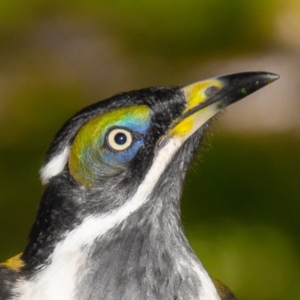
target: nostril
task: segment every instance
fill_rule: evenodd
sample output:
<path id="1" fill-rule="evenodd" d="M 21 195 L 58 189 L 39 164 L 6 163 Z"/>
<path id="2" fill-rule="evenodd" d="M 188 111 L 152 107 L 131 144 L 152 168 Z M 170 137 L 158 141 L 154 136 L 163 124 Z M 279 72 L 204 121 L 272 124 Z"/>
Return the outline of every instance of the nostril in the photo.
<path id="1" fill-rule="evenodd" d="M 211 97 L 217 93 L 220 89 L 219 87 L 213 85 L 213 86 L 208 87 L 205 91 L 205 96 L 210 97 Z"/>

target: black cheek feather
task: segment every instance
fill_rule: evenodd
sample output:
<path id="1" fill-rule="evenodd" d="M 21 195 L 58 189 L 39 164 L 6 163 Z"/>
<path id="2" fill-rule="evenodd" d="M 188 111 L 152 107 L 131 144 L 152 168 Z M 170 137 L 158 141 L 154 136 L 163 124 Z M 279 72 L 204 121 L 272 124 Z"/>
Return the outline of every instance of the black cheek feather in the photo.
<path id="1" fill-rule="evenodd" d="M 14 285 L 17 281 L 19 277 L 19 276 L 18 272 L 14 271 L 3 266 L 0 266 L 0 284 L 1 282 L 0 291 L 0 299 L 11 299 L 13 295 L 13 291 Z"/>
<path id="2" fill-rule="evenodd" d="M 63 237 L 64 233 L 73 229 L 80 223 L 76 216 L 78 208 L 73 200 L 72 202 L 72 193 L 75 189 L 74 183 L 70 182 L 66 183 L 65 176 L 57 176 L 46 188 L 42 197 L 35 222 L 31 230 L 29 238 L 29 243 L 22 255 L 22 258 L 25 263 L 25 269 L 31 269 L 37 266 L 46 264 L 47 259 L 53 251 L 55 246 Z M 67 193 L 69 197 L 65 197 Z"/>

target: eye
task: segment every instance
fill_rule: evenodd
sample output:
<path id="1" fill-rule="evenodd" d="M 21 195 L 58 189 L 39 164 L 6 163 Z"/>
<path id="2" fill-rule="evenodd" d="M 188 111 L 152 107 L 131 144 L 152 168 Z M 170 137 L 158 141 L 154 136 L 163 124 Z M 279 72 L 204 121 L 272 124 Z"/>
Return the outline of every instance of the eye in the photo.
<path id="1" fill-rule="evenodd" d="M 107 140 L 108 145 L 114 150 L 119 151 L 125 150 L 131 146 L 133 139 L 132 134 L 130 131 L 123 129 L 119 128 L 115 128 L 108 133 Z"/>

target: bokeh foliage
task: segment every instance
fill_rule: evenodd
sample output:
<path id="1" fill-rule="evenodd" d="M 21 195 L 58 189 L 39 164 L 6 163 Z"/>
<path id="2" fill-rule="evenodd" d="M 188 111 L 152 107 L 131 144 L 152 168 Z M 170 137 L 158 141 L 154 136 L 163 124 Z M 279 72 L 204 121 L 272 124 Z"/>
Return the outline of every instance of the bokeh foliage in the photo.
<path id="1" fill-rule="evenodd" d="M 284 299 L 284 295 L 288 294 L 292 298 L 299 294 L 298 276 L 300 265 L 300 245 L 299 230 L 300 226 L 299 209 L 300 192 L 299 187 L 300 175 L 298 171 L 300 166 L 300 160 L 297 154 L 300 148 L 300 139 L 287 135 L 240 136 L 227 134 L 217 136 L 212 142 L 212 147 L 198 163 L 196 170 L 198 174 L 191 169 L 186 187 L 185 200 L 183 202 L 183 217 L 192 245 L 201 253 L 200 257 L 206 257 L 208 269 L 214 274 L 219 274 L 220 278 L 227 279 L 229 286 L 236 286 L 235 290 L 240 299 Z"/>
<path id="2" fill-rule="evenodd" d="M 193 67 L 194 61 L 204 62 L 218 58 L 226 58 L 269 49 L 274 43 L 272 32 L 275 19 L 281 8 L 279 1 L 269 0 L 223 1 L 219 0 L 111 1 L 1 0 L 0 5 L 0 121 L 0 261 L 24 249 L 29 229 L 34 218 L 38 201 L 42 192 L 38 177 L 38 170 L 43 160 L 43 155 L 53 136 L 65 120 L 84 106 L 118 91 L 158 84 L 183 84 L 186 79 L 183 74 Z M 211 138 L 206 139 L 204 150 L 189 172 L 183 201 L 182 215 L 187 234 L 195 250 L 211 274 L 225 281 L 236 293 L 239 299 L 277 300 L 299 298 L 300 242 L 299 234 L 300 224 L 299 183 L 300 179 L 299 138 L 295 133 L 280 134 L 240 135 L 222 131 Z M 105 51 L 94 54 L 90 58 L 81 51 L 86 48 L 98 47 L 98 39 L 103 40 L 107 38 L 114 41 Z M 99 59 L 101 68 L 106 61 L 106 67 L 96 72 L 92 67 Z M 119 61 L 128 61 L 127 65 L 120 67 Z M 125 76 L 120 75 L 120 68 L 124 68 Z M 213 127 L 223 126 L 221 121 Z"/>

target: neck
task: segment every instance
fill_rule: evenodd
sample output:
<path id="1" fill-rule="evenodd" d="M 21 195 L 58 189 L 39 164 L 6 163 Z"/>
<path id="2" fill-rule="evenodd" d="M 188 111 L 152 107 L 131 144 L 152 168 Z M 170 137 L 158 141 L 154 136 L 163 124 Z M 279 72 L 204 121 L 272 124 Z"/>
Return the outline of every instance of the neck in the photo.
<path id="1" fill-rule="evenodd" d="M 186 165 L 181 160 L 176 158 L 176 169 L 181 168 L 179 172 L 174 172 L 174 167 L 170 166 L 166 167 L 168 161 L 160 161 L 158 155 L 154 164 L 135 193 L 125 204 L 109 213 L 86 217 L 71 230 L 61 235 L 59 240 L 51 251 L 45 264 L 34 268 L 32 276 L 27 280 L 21 281 L 16 288 L 17 300 L 33 300 L 42 299 L 46 300 L 109 299 L 167 299 L 186 299 L 219 300 L 218 296 L 214 286 L 206 272 L 191 250 L 180 225 L 179 214 L 179 202 Z M 172 178 L 172 185 L 166 184 L 165 178 Z M 153 181 L 153 177 L 162 179 Z"/>
<path id="2" fill-rule="evenodd" d="M 57 246 L 52 256 L 51 263 L 38 273 L 28 282 L 23 282 L 21 289 L 29 292 L 18 298 L 23 300 L 50 299 L 94 299 L 188 299 L 215 300 L 219 299 L 215 289 L 208 275 L 190 248 L 179 223 L 178 208 L 170 202 L 166 207 L 163 199 L 158 199 L 155 206 L 149 201 L 119 225 L 109 230 L 92 244 L 85 245 L 73 243 L 73 248 L 66 248 L 67 240 L 71 238 L 75 241 L 80 239 L 79 228 L 75 229 L 71 233 L 74 237 L 69 236 Z M 90 221 L 85 220 L 81 226 Z"/>
<path id="3" fill-rule="evenodd" d="M 127 219 L 125 224 L 112 230 L 102 239 L 97 241 L 89 251 L 88 259 L 78 271 L 79 276 L 77 282 L 76 294 L 79 299 L 196 299 L 218 299 L 215 289 L 206 272 L 189 247 L 179 222 L 177 209 L 171 206 L 167 208 L 160 203 L 154 209 L 152 204 L 148 203 L 138 211 Z M 101 291 L 101 297 L 99 298 L 99 291 Z"/>

